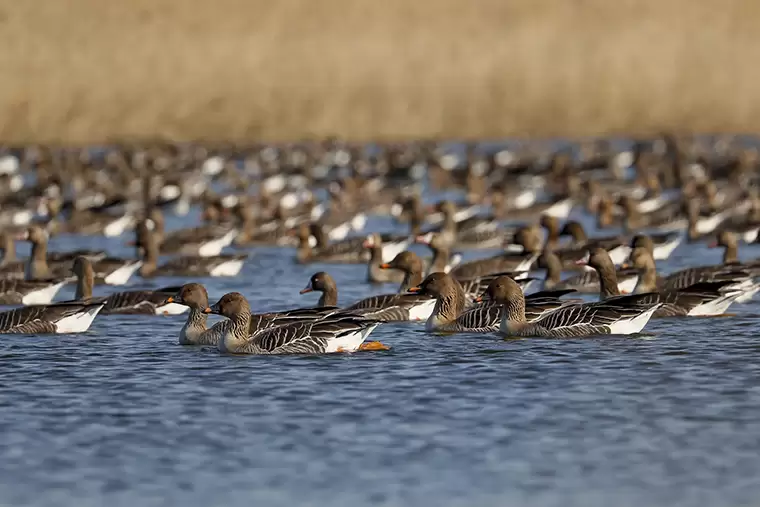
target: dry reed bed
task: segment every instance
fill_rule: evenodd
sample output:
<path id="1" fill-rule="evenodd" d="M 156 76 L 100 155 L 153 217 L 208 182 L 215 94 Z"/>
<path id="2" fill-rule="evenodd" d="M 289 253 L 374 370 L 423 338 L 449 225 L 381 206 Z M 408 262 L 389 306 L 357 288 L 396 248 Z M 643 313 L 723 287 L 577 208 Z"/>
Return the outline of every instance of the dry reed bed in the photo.
<path id="1" fill-rule="evenodd" d="M 686 132 L 757 132 L 760 128 L 760 87 L 757 80 L 760 57 L 760 2 L 749 0 L 555 0 L 133 0 L 0 0 L 0 61 L 4 78 L 0 79 L 0 139 L 7 141 L 54 141 L 85 142 L 156 136 L 175 139 L 288 139 L 332 135 L 355 139 L 427 137 L 566 136 L 651 132 L 670 129 Z"/>

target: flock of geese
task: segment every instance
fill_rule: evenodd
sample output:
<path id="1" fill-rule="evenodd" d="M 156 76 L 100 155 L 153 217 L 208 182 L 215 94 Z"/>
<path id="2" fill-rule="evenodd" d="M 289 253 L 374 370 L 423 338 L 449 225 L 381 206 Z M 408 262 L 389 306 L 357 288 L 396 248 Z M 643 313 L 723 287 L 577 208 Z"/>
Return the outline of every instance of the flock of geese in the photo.
<path id="1" fill-rule="evenodd" d="M 549 150 L 523 146 L 511 149 L 421 143 L 379 146 L 354 146 L 334 140 L 316 143 L 238 147 L 161 143 L 84 149 L 30 146 L 0 152 L 0 304 L 14 306 L 0 314 L 0 333 L 84 333 L 96 317 L 113 314 L 188 315 L 178 331 L 179 344 L 215 346 L 222 352 L 240 354 L 310 354 L 388 349 L 383 343 L 366 340 L 378 325 L 422 321 L 429 333 L 491 333 L 519 337 L 575 337 L 640 333 L 651 319 L 723 316 L 731 305 L 746 303 L 760 290 L 760 261 L 740 262 L 738 244 L 759 241 L 758 151 L 736 139 L 678 139 L 667 135 L 615 150 L 605 141 Z M 228 293 L 212 304 L 200 278 L 239 276 L 253 250 L 264 245 L 294 252 L 282 262 L 320 265 L 346 263 L 366 265 L 366 283 L 396 285 L 398 289 L 341 305 L 337 284 L 328 271 L 315 271 L 300 294 L 319 293 L 316 305 L 255 314 L 243 293 Z M 135 248 L 135 256 L 121 259 L 95 250 L 48 251 L 49 239 L 58 235 L 97 235 L 118 238 Z M 721 264 L 691 267 L 662 276 L 655 265 L 677 250 L 703 240 L 725 249 Z M 179 278 L 176 285 L 94 296 L 97 285 L 125 285 L 159 276 Z M 191 213 L 197 206 L 202 222 L 194 227 L 167 231 L 165 218 Z M 390 217 L 403 234 L 364 230 L 369 216 Z M 589 236 L 578 217 L 596 218 L 597 229 L 610 234 Z M 77 284 L 73 301 L 53 301 L 66 284 Z M 29 258 L 17 258 L 16 242 L 30 243 Z M 424 187 L 429 195 L 445 192 L 448 197 L 427 204 L 422 198 Z M 209 328 L 209 313 L 225 317 Z M 580 293 L 599 295 L 595 302 L 579 298 Z M 463 251 L 478 258 L 463 263 Z"/>

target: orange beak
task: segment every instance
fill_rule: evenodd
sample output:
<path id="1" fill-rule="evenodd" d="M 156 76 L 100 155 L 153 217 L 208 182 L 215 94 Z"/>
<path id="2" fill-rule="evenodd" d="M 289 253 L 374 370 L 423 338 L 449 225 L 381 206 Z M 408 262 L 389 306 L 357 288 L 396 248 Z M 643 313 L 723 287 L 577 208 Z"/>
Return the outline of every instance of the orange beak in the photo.
<path id="1" fill-rule="evenodd" d="M 391 269 L 391 265 L 387 263 L 383 263 L 378 266 L 382 269 Z"/>
<path id="2" fill-rule="evenodd" d="M 175 301 L 174 297 L 170 296 L 166 299 L 167 304 L 168 303 L 173 303 Z"/>
<path id="3" fill-rule="evenodd" d="M 421 292 L 421 288 L 419 286 L 415 286 L 408 289 L 408 292 L 411 293 L 419 293 Z"/>
<path id="4" fill-rule="evenodd" d="M 621 267 L 624 269 L 627 269 L 632 267 L 632 265 L 628 263 L 623 263 Z"/>
<path id="5" fill-rule="evenodd" d="M 212 311 L 213 310 L 209 307 L 207 307 L 202 311 L 205 313 L 211 313 Z"/>
<path id="6" fill-rule="evenodd" d="M 483 301 L 483 297 L 481 296 L 479 296 L 474 299 L 475 302 L 479 303 Z"/>
<path id="7" fill-rule="evenodd" d="M 300 290 L 299 294 L 305 294 L 313 291 L 313 289 L 309 287 L 308 287 L 301 290 Z"/>

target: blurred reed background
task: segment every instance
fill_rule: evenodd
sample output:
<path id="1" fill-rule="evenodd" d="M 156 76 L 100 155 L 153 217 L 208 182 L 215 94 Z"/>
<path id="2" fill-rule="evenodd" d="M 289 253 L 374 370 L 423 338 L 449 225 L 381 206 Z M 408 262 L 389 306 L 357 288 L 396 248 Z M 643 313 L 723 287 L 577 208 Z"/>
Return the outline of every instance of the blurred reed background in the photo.
<path id="1" fill-rule="evenodd" d="M 425 137 L 580 136 L 606 134 L 648 134 L 666 129 L 679 132 L 755 132 L 760 130 L 760 70 L 760 2 L 753 0 L 405 0 L 0 0 L 0 87 L 1 139 L 7 142 L 41 141 L 90 142 L 130 138 L 276 140 L 336 135 L 356 140 Z"/>

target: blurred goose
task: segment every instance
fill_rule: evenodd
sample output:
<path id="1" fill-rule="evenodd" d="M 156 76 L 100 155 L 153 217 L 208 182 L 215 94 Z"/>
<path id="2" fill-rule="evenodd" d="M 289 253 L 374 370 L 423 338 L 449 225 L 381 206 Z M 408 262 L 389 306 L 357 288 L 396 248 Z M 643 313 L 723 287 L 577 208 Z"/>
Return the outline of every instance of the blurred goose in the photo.
<path id="1" fill-rule="evenodd" d="M 224 333 L 218 343 L 219 350 L 224 353 L 241 354 L 312 354 L 342 352 L 351 352 L 364 349 L 371 350 L 387 348 L 375 341 L 363 347 L 366 338 L 377 326 L 380 322 L 346 312 L 339 312 L 314 321 L 298 322 L 251 333 L 251 313 L 250 306 L 245 297 L 238 293 L 229 293 L 224 296 L 214 305 L 205 309 L 204 313 L 215 313 L 228 318 L 229 322 L 224 329 Z"/>
<path id="2" fill-rule="evenodd" d="M 382 249 L 382 239 L 379 234 L 371 234 L 365 241 L 363 246 L 370 251 L 370 258 L 368 262 L 367 279 L 370 283 L 402 283 L 404 276 L 403 272 L 385 269 L 381 267 L 384 263 Z"/>
<path id="3" fill-rule="evenodd" d="M 666 260 L 681 243 L 684 236 L 680 233 L 666 233 L 664 234 L 650 234 L 648 235 L 638 234 L 633 237 L 631 243 L 631 248 L 635 248 L 639 246 L 647 246 L 651 251 L 655 260 Z"/>
<path id="4" fill-rule="evenodd" d="M 436 302 L 432 297 L 408 294 L 384 294 L 365 298 L 343 309 L 347 311 L 358 313 L 376 320 L 385 322 L 398 321 L 416 321 L 427 320 Z M 337 306 L 338 300 L 338 289 L 334 280 L 327 272 L 320 272 L 313 274 L 306 287 L 299 292 L 303 294 L 317 291 L 322 293 L 318 302 L 318 307 L 327 307 Z"/>
<path id="5" fill-rule="evenodd" d="M 549 312 L 532 322 L 528 322 L 526 315 L 526 304 L 524 296 L 519 286 L 507 277 L 504 282 L 502 298 L 504 302 L 500 331 L 503 335 L 523 337 L 578 337 L 609 334 L 622 335 L 639 333 L 660 305 L 641 303 L 649 298 L 648 294 L 623 296 L 600 302 L 568 305 Z"/>
<path id="6" fill-rule="evenodd" d="M 558 257 L 550 249 L 546 249 L 539 258 L 537 263 L 537 267 L 547 270 L 543 286 L 544 290 L 554 290 L 571 289 L 580 293 L 598 293 L 600 289 L 599 278 L 597 271 L 593 269 L 589 269 L 562 281 L 561 276 L 563 266 Z M 634 269 L 618 269 L 616 273 L 618 288 L 621 293 L 632 293 L 638 280 L 638 272 Z"/>
<path id="7" fill-rule="evenodd" d="M 166 287 L 155 291 L 147 290 L 124 291 L 111 294 L 106 297 L 97 298 L 105 304 L 100 314 L 139 314 L 162 315 L 173 315 L 183 313 L 187 310 L 186 306 L 166 302 L 166 298 L 177 291 L 178 287 Z M 95 276 L 92 264 L 88 258 L 82 256 L 75 259 L 72 271 L 77 277 L 77 284 L 75 299 L 79 301 L 94 301 L 92 295 Z"/>
<path id="8" fill-rule="evenodd" d="M 652 317 L 693 316 L 709 316 L 725 314 L 727 308 L 743 294 L 743 290 L 729 288 L 734 282 L 730 280 L 697 283 L 681 289 L 670 288 L 658 290 L 657 276 L 655 262 L 651 255 L 646 249 L 639 247 L 632 252 L 631 260 L 634 267 L 640 270 L 639 281 L 634 292 L 638 294 L 658 292 L 657 296 L 651 296 L 652 302 L 657 301 L 662 303 Z"/>
<path id="9" fill-rule="evenodd" d="M 523 253 L 515 254 L 506 252 L 492 257 L 472 261 L 461 264 L 450 271 L 451 275 L 457 278 L 469 278 L 496 273 L 501 273 L 509 271 L 529 271 L 538 257 L 540 252 L 540 240 L 535 231 L 529 228 L 522 228 L 515 236 L 523 248 Z"/>
<path id="10" fill-rule="evenodd" d="M 238 234 L 238 229 L 223 225 L 211 224 L 193 228 L 176 230 L 169 233 L 164 233 L 163 215 L 155 208 L 151 213 L 151 217 L 146 223 L 149 229 L 155 231 L 157 243 L 160 247 L 160 254 L 178 254 L 202 257 L 214 257 L 220 255 L 223 249 L 231 244 Z M 213 220 L 219 212 L 213 205 L 204 210 L 204 215 Z"/>
<path id="11" fill-rule="evenodd" d="M 622 264 L 629 255 L 631 248 L 625 244 L 624 238 L 607 238 L 602 241 L 595 242 L 586 240 L 583 244 L 562 246 L 559 245 L 560 236 L 561 230 L 559 226 L 559 220 L 555 217 L 543 215 L 540 220 L 540 224 L 547 232 L 547 236 L 545 247 L 550 247 L 566 269 L 577 269 L 577 263 L 587 255 L 590 248 L 599 247 L 605 248 L 609 253 L 616 265 Z"/>
<path id="12" fill-rule="evenodd" d="M 754 285 L 751 279 L 750 274 L 742 264 L 728 264 L 709 266 L 702 266 L 686 268 L 667 275 L 658 284 L 659 289 L 682 289 L 697 283 L 729 280 L 734 281 L 734 286 L 748 288 Z M 645 236 L 640 236 L 635 243 L 636 247 L 634 250 L 641 248 L 647 251 L 651 257 L 654 247 L 651 241 Z"/>
<path id="13" fill-rule="evenodd" d="M 405 251 L 396 256 L 392 262 L 381 265 L 381 269 L 391 269 L 398 270 L 404 273 L 404 278 L 399 289 L 400 294 L 406 293 L 410 287 L 417 286 L 423 281 L 422 260 L 413 252 L 409 251 Z M 523 290 L 527 290 L 534 279 L 526 277 L 527 272 L 512 272 L 510 273 L 497 273 L 467 278 L 454 278 L 462 287 L 468 300 L 468 302 L 481 294 L 492 280 L 499 276 L 507 274 L 518 280 Z"/>
<path id="14" fill-rule="evenodd" d="M 420 235 L 415 238 L 416 243 L 426 245 L 432 251 L 433 255 L 432 259 L 425 259 L 424 263 L 425 271 L 429 273 L 441 271 L 445 272 L 449 272 L 455 267 L 460 264 L 462 258 L 460 254 L 452 254 L 449 247 L 437 233 L 433 232 L 429 232 L 423 235 Z"/>
<path id="15" fill-rule="evenodd" d="M 103 307 L 103 302 L 64 302 L 47 305 L 36 305 L 17 308 L 0 313 L 0 334 L 62 334 L 79 333 L 87 331 L 98 313 Z"/>
<path id="16" fill-rule="evenodd" d="M 316 239 L 316 245 L 312 244 L 312 233 L 315 231 L 321 231 L 321 228 L 314 229 L 307 224 L 301 224 L 298 230 L 298 245 L 296 255 L 297 262 L 304 264 L 313 262 L 334 263 L 362 263 L 367 261 L 369 257 L 368 253 L 361 248 L 361 242 L 357 244 L 351 241 L 328 244 L 326 240 L 322 239 Z"/>
<path id="17" fill-rule="evenodd" d="M 30 257 L 25 266 L 23 276 L 30 280 L 43 280 L 54 278 L 59 280 L 67 278 L 71 270 L 74 258 L 71 252 L 55 255 L 48 255 L 48 232 L 37 225 L 33 225 L 20 235 L 20 239 L 28 241 L 32 244 Z M 102 256 L 97 252 L 85 252 L 94 256 L 93 267 L 95 271 L 96 279 L 111 285 L 124 285 L 140 267 L 143 262 Z M 17 264 L 4 273 L 6 278 L 19 277 Z"/>
<path id="18" fill-rule="evenodd" d="M 594 269 L 597 275 L 599 286 L 600 301 L 610 297 L 620 295 L 619 283 L 615 267 L 607 251 L 602 248 L 596 248 L 591 251 L 586 263 L 589 267 Z"/>
<path id="19" fill-rule="evenodd" d="M 235 276 L 240 272 L 247 258 L 247 254 L 234 254 L 218 255 L 214 257 L 188 256 L 174 257 L 160 265 L 158 264 L 159 250 L 153 232 L 141 224 L 138 228 L 138 237 L 137 244 L 142 250 L 144 256 L 140 270 L 140 275 L 145 278 L 155 276 L 195 276 L 229 277 Z"/>

